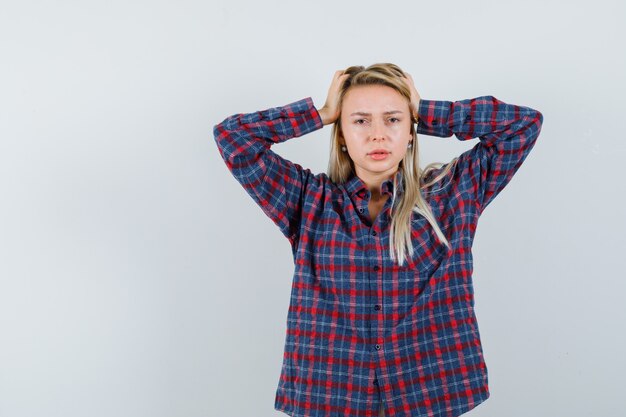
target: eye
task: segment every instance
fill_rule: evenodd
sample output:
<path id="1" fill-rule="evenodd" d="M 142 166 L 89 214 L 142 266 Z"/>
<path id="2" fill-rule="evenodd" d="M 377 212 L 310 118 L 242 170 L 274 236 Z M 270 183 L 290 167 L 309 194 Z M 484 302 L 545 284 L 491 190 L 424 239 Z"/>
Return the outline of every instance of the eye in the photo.
<path id="1" fill-rule="evenodd" d="M 363 124 L 365 121 L 365 119 L 356 119 L 355 122 L 355 124 Z"/>
<path id="2" fill-rule="evenodd" d="M 396 123 L 400 121 L 400 119 L 393 117 L 388 120 L 392 122 L 392 123 Z"/>

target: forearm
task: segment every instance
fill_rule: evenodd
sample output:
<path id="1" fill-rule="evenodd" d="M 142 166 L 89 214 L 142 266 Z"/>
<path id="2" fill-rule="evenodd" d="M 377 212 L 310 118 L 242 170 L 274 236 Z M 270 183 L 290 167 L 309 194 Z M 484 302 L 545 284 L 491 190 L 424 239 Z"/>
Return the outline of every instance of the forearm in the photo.
<path id="1" fill-rule="evenodd" d="M 246 168 L 258 172 L 259 168 L 251 166 L 259 163 L 259 156 L 267 150 L 274 144 L 298 137 L 322 127 L 322 121 L 310 97 L 282 106 L 245 114 L 236 114 L 226 118 L 220 123 L 214 126 L 213 131 L 216 143 L 221 154 L 229 169 L 235 173 Z"/>
<path id="2" fill-rule="evenodd" d="M 283 106 L 270 108 L 256 112 L 235 114 L 226 118 L 213 128 L 215 139 L 222 150 L 224 141 L 228 142 L 228 138 L 235 136 L 239 138 L 256 139 L 265 139 L 270 144 L 282 142 L 291 138 L 301 136 L 322 127 L 322 120 L 310 97 L 308 97 Z"/>
<path id="3" fill-rule="evenodd" d="M 430 100 L 422 99 L 419 107 L 417 133 L 442 137 L 448 137 L 454 134 L 460 141 L 478 137 L 489 143 L 501 139 L 513 137 L 531 125 L 537 123 L 541 123 L 542 115 L 536 110 L 526 107 L 505 103 L 492 96 L 481 96 L 476 98 L 457 101 Z"/>

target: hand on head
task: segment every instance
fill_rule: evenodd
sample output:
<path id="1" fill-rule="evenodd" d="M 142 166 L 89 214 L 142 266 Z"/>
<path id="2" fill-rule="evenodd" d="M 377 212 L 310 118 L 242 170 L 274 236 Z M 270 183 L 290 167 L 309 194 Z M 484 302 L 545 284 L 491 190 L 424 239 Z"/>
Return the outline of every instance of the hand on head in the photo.
<path id="1" fill-rule="evenodd" d="M 339 116 L 340 112 L 339 104 L 338 104 L 341 86 L 349 74 L 344 74 L 344 70 L 337 70 L 334 75 L 329 89 L 325 104 L 319 111 L 321 117 L 324 125 L 330 124 L 335 122 Z"/>
<path id="2" fill-rule="evenodd" d="M 324 106 L 319 111 L 319 113 L 324 125 L 334 123 L 340 115 L 339 99 L 341 88 L 345 80 L 350 75 L 344 73 L 344 70 L 337 70 L 333 77 Z M 421 98 L 416 88 L 412 77 L 409 73 L 405 72 L 406 77 L 403 77 L 407 83 L 411 91 L 410 109 L 414 123 L 417 123 L 419 106 Z"/>
<path id="3" fill-rule="evenodd" d="M 409 73 L 405 72 L 406 76 L 405 79 L 411 91 L 411 98 L 410 107 L 414 122 L 418 122 L 418 115 L 419 105 L 421 98 L 416 88 L 412 77 Z"/>

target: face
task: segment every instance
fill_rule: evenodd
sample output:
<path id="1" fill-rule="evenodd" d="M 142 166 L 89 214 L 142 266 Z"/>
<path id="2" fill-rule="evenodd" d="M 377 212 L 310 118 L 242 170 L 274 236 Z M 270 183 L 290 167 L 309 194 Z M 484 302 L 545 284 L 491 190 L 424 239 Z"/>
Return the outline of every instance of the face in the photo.
<path id="1" fill-rule="evenodd" d="M 349 155 L 354 162 L 356 174 L 367 183 L 375 183 L 391 177 L 397 170 L 400 162 L 406 154 L 408 143 L 412 140 L 411 129 L 411 117 L 408 101 L 399 93 L 391 87 L 379 85 L 351 87 L 344 97 L 341 110 L 341 123 L 343 136 L 340 140 L 342 144 L 346 145 Z"/>

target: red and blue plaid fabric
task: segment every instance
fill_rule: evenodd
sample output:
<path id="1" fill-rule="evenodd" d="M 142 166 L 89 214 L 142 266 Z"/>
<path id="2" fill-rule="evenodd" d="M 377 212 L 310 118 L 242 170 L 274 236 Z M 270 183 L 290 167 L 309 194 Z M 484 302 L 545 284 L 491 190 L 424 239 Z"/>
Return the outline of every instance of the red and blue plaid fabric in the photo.
<path id="1" fill-rule="evenodd" d="M 448 175 L 423 192 L 452 248 L 439 242 L 430 224 L 419 213 L 413 213 L 412 224 L 413 257 L 402 266 L 392 263 L 389 255 L 390 197 L 372 225 L 368 211 L 370 193 L 362 180 L 354 175 L 344 184 L 333 183 L 325 173 L 315 174 L 273 152 L 270 146 L 324 127 L 310 97 L 287 105 L 247 114 L 235 114 L 214 127 L 215 142 L 230 172 L 291 243 L 295 267 L 287 318 L 283 362 L 273 408 L 295 417 L 376 416 L 382 404 L 388 417 L 444 416 L 455 417 L 474 408 L 489 397 L 488 378 L 474 307 L 472 245 L 479 216 L 511 179 L 533 147 L 542 127 L 543 115 L 535 109 L 505 103 L 492 96 L 483 96 L 454 102 L 421 99 L 418 111 L 417 133 L 463 140 L 479 137 L 479 143 L 459 156 L 458 164 Z M 382 183 L 382 192 L 392 196 L 392 178 Z M 399 194 L 404 190 L 401 169 L 397 174 Z"/>

